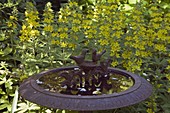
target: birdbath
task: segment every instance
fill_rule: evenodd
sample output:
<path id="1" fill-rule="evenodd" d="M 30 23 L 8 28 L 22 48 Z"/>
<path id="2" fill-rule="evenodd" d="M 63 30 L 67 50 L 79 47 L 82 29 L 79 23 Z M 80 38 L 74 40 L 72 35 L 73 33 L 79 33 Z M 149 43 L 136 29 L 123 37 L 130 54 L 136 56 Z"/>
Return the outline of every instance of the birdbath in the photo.
<path id="1" fill-rule="evenodd" d="M 96 53 L 98 52 L 93 48 L 92 54 L 92 58 L 90 61 L 85 59 L 86 54 L 90 51 L 85 48 L 79 56 L 69 56 L 76 62 L 77 66 L 64 67 L 48 70 L 32 76 L 27 79 L 20 85 L 19 90 L 20 95 L 25 99 L 34 103 L 51 108 L 56 109 L 75 110 L 80 112 L 78 113 L 91 113 L 97 110 L 106 110 L 119 108 L 129 106 L 140 102 L 146 99 L 150 96 L 152 92 L 152 88 L 151 84 L 141 77 L 132 73 L 120 69 L 109 67 L 109 66 L 112 61 L 112 59 L 100 60 L 101 56 L 107 51 L 103 51 L 100 53 Z"/>

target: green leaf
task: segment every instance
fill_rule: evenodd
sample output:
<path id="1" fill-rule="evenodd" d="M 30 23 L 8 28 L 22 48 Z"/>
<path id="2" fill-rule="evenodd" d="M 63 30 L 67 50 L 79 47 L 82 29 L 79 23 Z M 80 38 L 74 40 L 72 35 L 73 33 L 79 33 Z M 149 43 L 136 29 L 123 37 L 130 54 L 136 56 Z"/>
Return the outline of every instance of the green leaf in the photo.
<path id="1" fill-rule="evenodd" d="M 5 93 L 1 88 L 0 90 L 0 94 L 4 95 Z M 0 80 L 0 82 L 1 82 L 1 81 Z"/>
<path id="2" fill-rule="evenodd" d="M 37 62 L 37 60 L 35 59 L 30 58 L 25 61 L 27 62 Z"/>
<path id="3" fill-rule="evenodd" d="M 0 35 L 0 41 L 4 41 L 5 40 L 5 36 Z"/>
<path id="4" fill-rule="evenodd" d="M 17 108 L 18 96 L 18 86 L 15 91 L 15 94 L 12 105 L 11 113 L 14 113 L 15 112 Z"/>
<path id="5" fill-rule="evenodd" d="M 59 109 L 55 112 L 57 113 L 61 113 L 65 112 L 65 110 L 61 110 Z"/>
<path id="6" fill-rule="evenodd" d="M 8 96 L 7 95 L 2 95 L 4 96 L 1 96 L 0 101 L 1 103 L 3 99 L 6 100 L 7 100 Z M 2 99 L 2 100 L 1 101 L 1 99 Z"/>
<path id="7" fill-rule="evenodd" d="M 4 78 L 0 78 L 1 82 L 0 80 L 0 85 L 4 84 L 7 80 L 6 81 L 6 77 L 2 77 Z M 2 76 L 2 75 L 1 74 L 1 76 Z"/>
<path id="8" fill-rule="evenodd" d="M 5 104 L 0 105 L 0 110 L 2 110 L 6 108 L 7 108 L 8 104 L 7 103 Z"/>
<path id="9" fill-rule="evenodd" d="M 137 4 L 135 3 L 140 2 L 140 0 L 128 0 L 129 4 Z"/>
<path id="10" fill-rule="evenodd" d="M 91 4 L 95 5 L 96 1 L 97 0 L 87 0 L 89 4 L 90 4 L 93 5 Z"/>
<path id="11" fill-rule="evenodd" d="M 0 85 L 4 84 L 6 82 L 4 81 L 0 81 Z"/>
<path id="12" fill-rule="evenodd" d="M 4 53 L 1 49 L 0 51 L 0 55 L 3 55 Z"/>
<path id="13" fill-rule="evenodd" d="M 12 52 L 12 48 L 7 47 L 7 48 L 4 49 L 4 55 L 7 55 L 11 53 Z"/>
<path id="14" fill-rule="evenodd" d="M 29 109 L 30 110 L 39 110 L 40 108 L 38 105 L 31 103 Z"/>
<path id="15" fill-rule="evenodd" d="M 123 7 L 124 10 L 129 11 L 127 10 L 132 10 L 134 8 L 128 4 L 124 4 Z"/>
<path id="16" fill-rule="evenodd" d="M 12 86 L 10 85 L 14 84 L 10 81 L 9 81 L 5 83 L 5 87 L 8 89 L 12 89 Z"/>
<path id="17" fill-rule="evenodd" d="M 19 111 L 17 112 L 19 113 L 24 113 L 28 110 L 27 109 L 23 109 Z"/>
<path id="18" fill-rule="evenodd" d="M 28 110 L 28 105 L 25 103 L 20 103 L 18 104 L 19 108 L 17 110 L 18 113 L 23 113 Z"/>

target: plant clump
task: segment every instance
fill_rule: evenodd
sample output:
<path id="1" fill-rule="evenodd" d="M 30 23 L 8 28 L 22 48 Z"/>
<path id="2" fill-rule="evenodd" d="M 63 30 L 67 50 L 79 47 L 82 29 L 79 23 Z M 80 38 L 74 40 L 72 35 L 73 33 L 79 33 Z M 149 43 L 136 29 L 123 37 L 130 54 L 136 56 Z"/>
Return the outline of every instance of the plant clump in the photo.
<path id="1" fill-rule="evenodd" d="M 149 0 L 137 2 L 128 5 L 125 1 L 119 0 L 99 0 L 90 5 L 85 4 L 80 5 L 76 0 L 71 0 L 60 8 L 60 11 L 56 12 L 52 9 L 52 3 L 47 3 L 42 14 L 38 12 L 34 3 L 30 2 L 25 2 L 24 9 L 20 9 L 23 5 L 18 6 L 20 1 L 15 0 L 4 4 L 0 3 L 0 15 L 4 14 L 5 11 L 5 17 L 1 16 L 0 25 L 0 56 L 1 64 L 5 63 L 5 67 L 1 65 L 0 68 L 0 89 L 0 112 L 10 112 L 10 108 L 9 104 L 12 103 L 13 97 L 18 97 L 13 93 L 21 81 L 30 76 L 43 70 L 64 66 L 73 65 L 73 62 L 68 58 L 72 54 L 77 54 L 84 48 L 90 49 L 95 48 L 99 51 L 108 50 L 104 57 L 111 56 L 112 60 L 113 60 L 111 64 L 114 67 L 124 69 L 137 74 L 148 80 L 154 87 L 154 92 L 150 99 L 138 105 L 117 110 L 113 110 L 113 112 L 141 112 L 156 113 L 163 112 L 168 113 L 170 110 L 169 104 L 170 83 L 170 29 L 170 15 L 169 4 L 166 0 L 153 1 Z M 43 107 L 41 109 L 35 105 L 25 101 L 18 99 L 18 111 L 31 112 L 55 112 L 55 110 L 51 110 Z M 126 6 L 132 6 L 129 8 Z"/>

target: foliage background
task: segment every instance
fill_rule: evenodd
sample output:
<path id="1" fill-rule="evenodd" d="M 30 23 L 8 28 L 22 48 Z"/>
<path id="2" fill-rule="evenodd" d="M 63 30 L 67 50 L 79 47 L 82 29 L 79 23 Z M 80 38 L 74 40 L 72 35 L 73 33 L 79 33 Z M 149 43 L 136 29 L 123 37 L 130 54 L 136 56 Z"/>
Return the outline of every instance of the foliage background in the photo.
<path id="1" fill-rule="evenodd" d="M 58 11 L 54 4 L 48 3 L 44 1 L 45 6 L 38 6 L 38 0 L 25 0 L 24 2 L 20 0 L 2 0 L 0 4 L 0 86 L 0 111 L 4 113 L 13 112 L 15 111 L 19 113 L 29 112 L 32 113 L 37 112 L 41 113 L 64 112 L 76 112 L 74 111 L 56 110 L 50 109 L 36 105 L 25 100 L 18 96 L 17 90 L 20 83 L 31 75 L 47 69 L 71 65 L 74 63 L 68 58 L 72 54 L 78 54 L 84 48 L 92 49 L 93 48 L 97 48 L 100 52 L 103 48 L 107 50 L 105 57 L 111 56 L 113 60 L 112 66 L 133 72 L 145 78 L 153 85 L 154 91 L 152 96 L 145 101 L 136 105 L 124 108 L 106 111 L 95 111 L 99 113 L 126 113 L 124 112 L 133 113 L 169 113 L 170 109 L 170 83 L 169 85 L 170 77 L 170 20 L 170 11 L 169 0 L 149 0 L 143 1 L 125 0 L 103 0 L 99 1 L 95 0 L 72 0 L 68 3 L 62 4 L 62 8 Z"/>

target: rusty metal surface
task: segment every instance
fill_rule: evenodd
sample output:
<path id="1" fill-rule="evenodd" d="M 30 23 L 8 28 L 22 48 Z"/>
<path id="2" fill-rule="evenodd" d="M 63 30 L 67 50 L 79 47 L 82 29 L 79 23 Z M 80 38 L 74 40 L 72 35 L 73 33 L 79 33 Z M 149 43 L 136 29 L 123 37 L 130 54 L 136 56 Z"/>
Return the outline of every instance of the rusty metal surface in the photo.
<path id="1" fill-rule="evenodd" d="M 83 50 L 81 55 L 77 56 L 71 56 L 71 59 L 74 59 L 78 66 L 65 67 L 61 68 L 57 68 L 50 70 L 42 72 L 38 74 L 32 76 L 26 80 L 20 85 L 19 90 L 20 95 L 25 99 L 37 104 L 51 108 L 58 109 L 62 109 L 82 111 L 86 111 L 105 110 L 119 108 L 135 104 L 140 102 L 148 98 L 152 93 L 152 88 L 151 84 L 141 77 L 127 71 L 119 69 L 109 67 L 111 60 L 109 59 L 99 62 L 99 61 L 101 57 L 105 52 L 105 51 L 100 52 L 102 53 L 97 53 L 96 50 L 93 50 L 92 55 L 92 61 L 87 61 L 85 60 L 85 56 L 88 51 L 89 50 Z M 97 80 L 95 78 L 91 79 L 92 83 L 90 85 L 88 79 L 86 82 L 86 77 L 95 75 L 94 76 L 98 79 L 102 79 L 103 80 L 99 80 L 100 84 L 105 84 L 103 85 L 98 85 L 98 87 L 102 92 L 102 89 L 106 89 L 108 90 L 115 87 L 110 87 L 110 85 L 112 85 L 107 83 L 107 79 L 109 79 L 109 74 L 118 74 L 122 76 L 129 77 L 133 80 L 134 84 L 128 89 L 124 91 L 117 93 L 97 95 L 93 95 L 91 92 L 95 91 L 96 89 L 93 84 L 99 84 L 93 81 Z M 67 90 L 66 88 L 67 93 L 53 92 L 49 91 L 38 85 L 37 80 L 41 79 L 44 75 L 50 75 L 50 73 L 59 73 L 61 74 L 56 75 L 57 76 L 62 76 L 66 79 L 65 80 L 63 84 L 67 86 Z M 68 82 L 75 78 L 74 75 L 78 75 L 76 74 L 71 71 L 71 73 L 65 73 L 69 71 L 70 70 L 75 70 L 79 69 L 81 73 L 80 76 L 79 74 L 80 79 L 83 75 L 85 78 L 85 86 L 81 86 L 82 82 L 81 79 L 78 84 L 80 84 L 78 86 L 74 85 L 74 83 Z M 81 92 L 74 95 L 69 91 L 76 90 L 83 87 L 87 90 L 84 94 L 81 94 Z M 64 71 L 64 74 L 64 75 L 60 72 Z M 83 72 L 85 74 L 81 75 Z M 70 76 L 72 77 L 67 77 Z"/>

